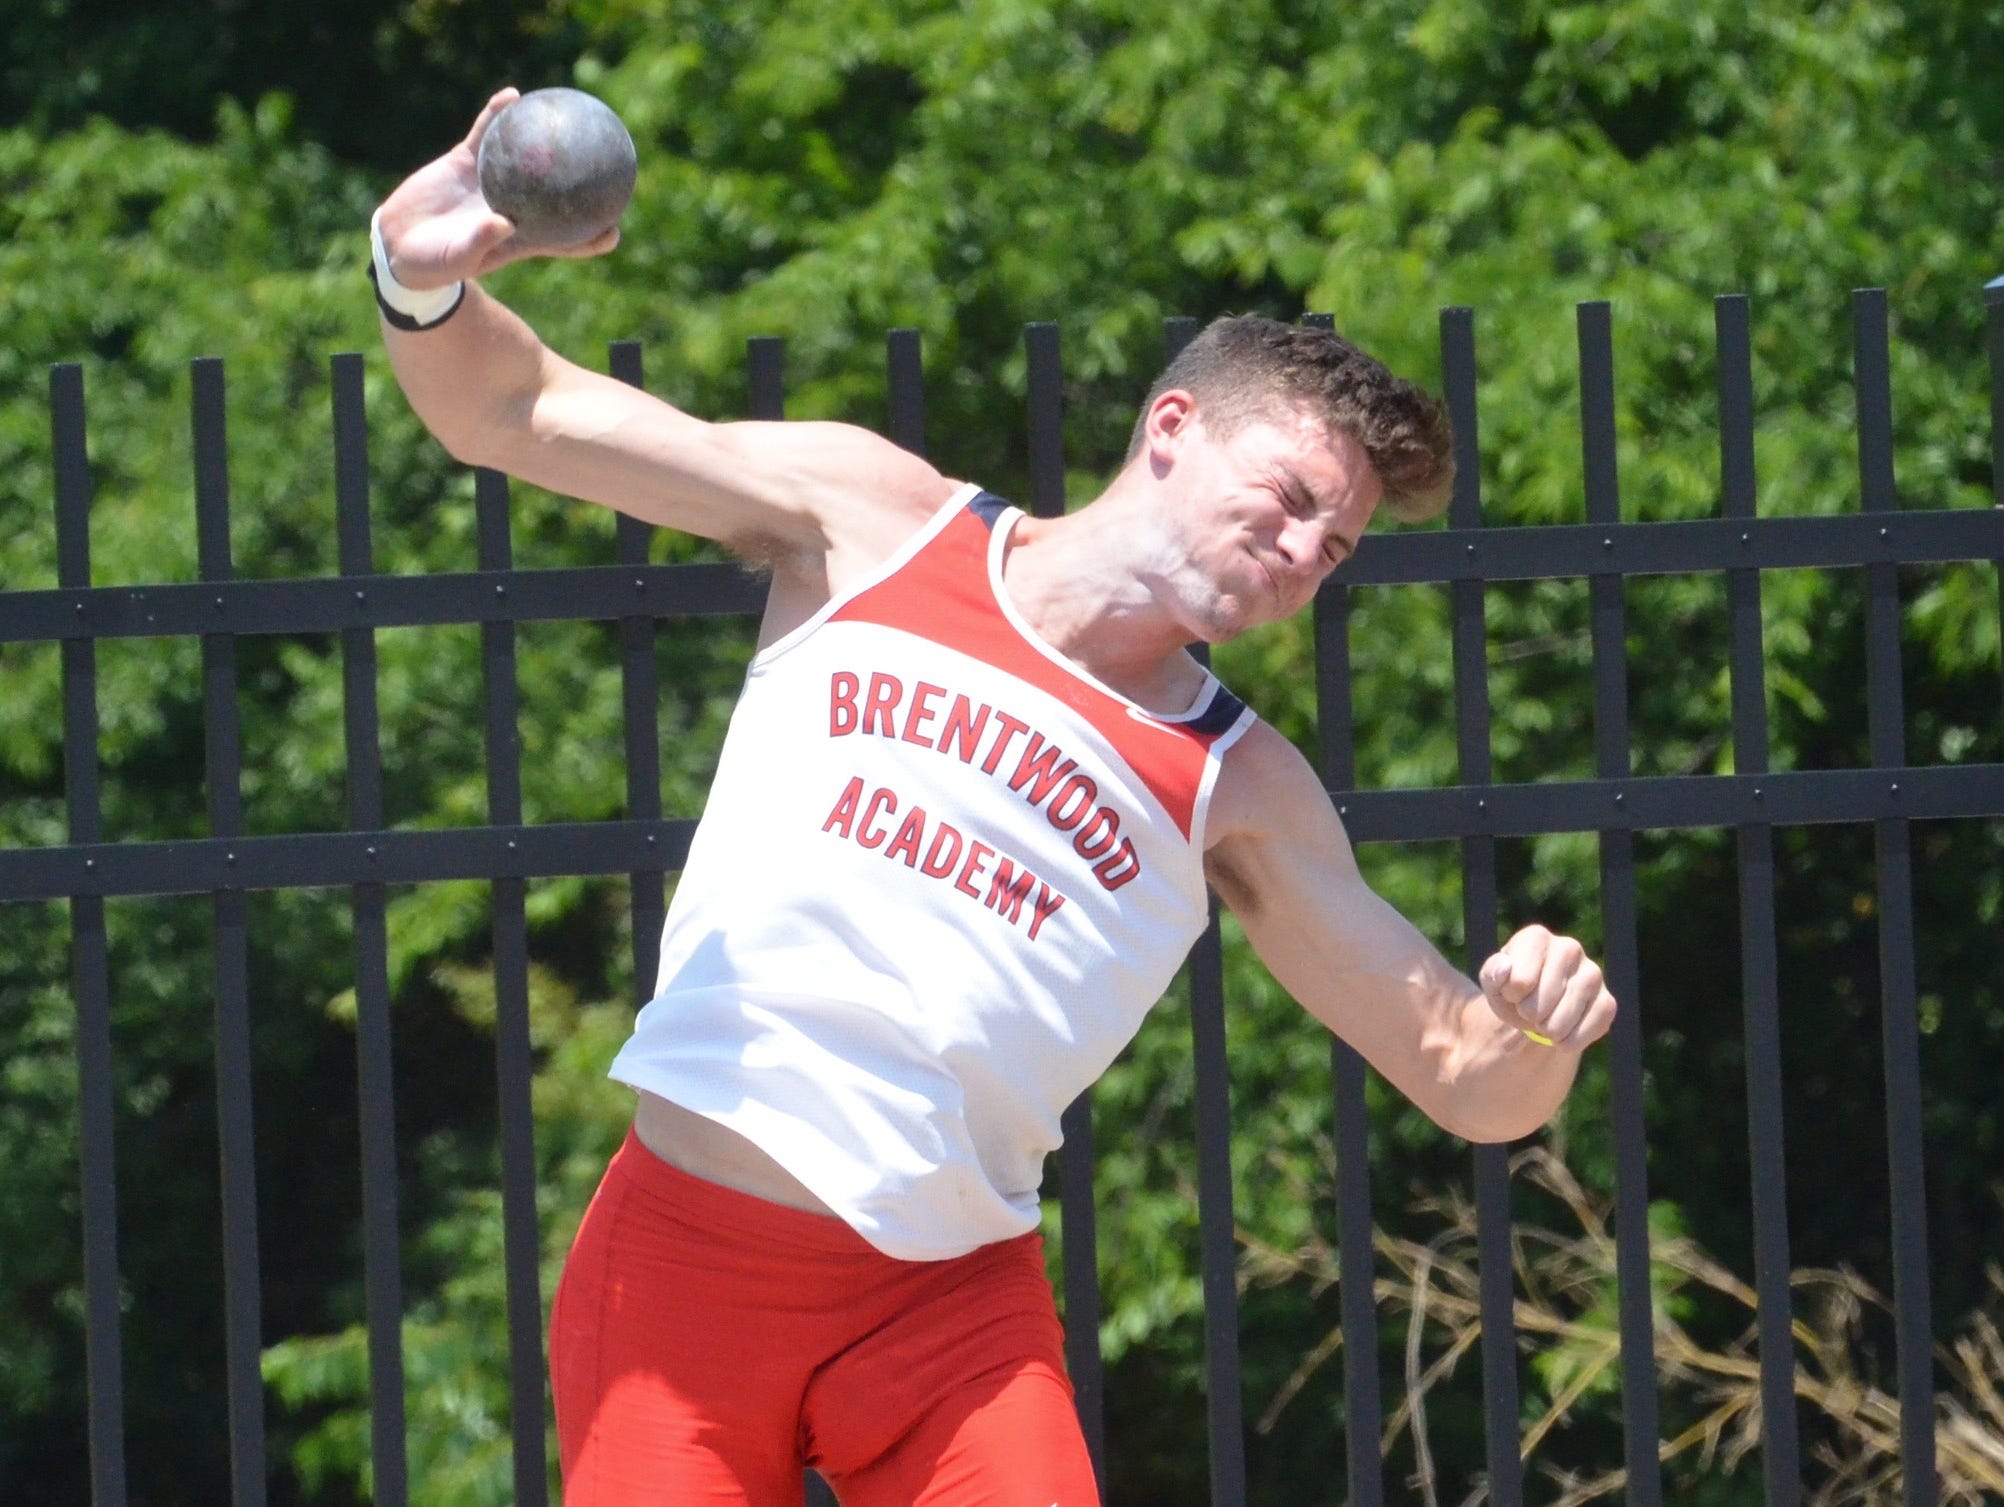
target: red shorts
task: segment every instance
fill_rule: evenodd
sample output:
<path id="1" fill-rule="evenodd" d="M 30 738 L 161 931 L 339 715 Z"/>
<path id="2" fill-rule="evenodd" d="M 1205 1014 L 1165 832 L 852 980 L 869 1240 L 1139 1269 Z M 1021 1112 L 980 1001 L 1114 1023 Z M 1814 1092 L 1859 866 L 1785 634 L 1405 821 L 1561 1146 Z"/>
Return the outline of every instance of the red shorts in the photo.
<path id="1" fill-rule="evenodd" d="M 1098 1491 L 1076 1419 L 1040 1238 L 1033 1233 L 942 1262 L 908 1262 L 882 1255 L 840 1220 L 778 1205 L 695 1178 L 654 1156 L 630 1133 L 594 1197 L 568 1259 L 552 1312 L 551 1365 L 567 1507 L 800 1507 L 803 1466 L 819 1470 L 848 1507 L 1093 1507 Z"/>

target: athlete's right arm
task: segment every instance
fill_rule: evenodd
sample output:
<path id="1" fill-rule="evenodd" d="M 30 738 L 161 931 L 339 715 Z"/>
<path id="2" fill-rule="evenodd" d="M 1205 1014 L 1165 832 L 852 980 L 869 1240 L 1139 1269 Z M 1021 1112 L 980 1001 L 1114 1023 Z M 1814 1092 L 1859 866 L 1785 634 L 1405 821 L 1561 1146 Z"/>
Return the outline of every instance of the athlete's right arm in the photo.
<path id="1" fill-rule="evenodd" d="M 790 559 L 835 579 L 884 557 L 949 496 L 953 486 L 924 460 L 859 427 L 828 423 L 710 424 L 610 377 L 580 367 L 549 350 L 523 320 L 485 293 L 474 279 L 534 252 L 513 239 L 511 223 L 488 208 L 478 189 L 477 158 L 480 136 L 516 91 L 495 94 L 462 143 L 405 179 L 380 208 L 377 222 L 396 281 L 418 291 L 466 281 L 465 302 L 441 324 L 413 332 L 382 322 L 392 368 L 418 416 L 457 459 L 502 470 L 539 486 L 617 508 L 647 521 L 709 537 L 785 568 Z M 556 255 L 592 256 L 613 248 L 616 230 L 592 242 Z"/>

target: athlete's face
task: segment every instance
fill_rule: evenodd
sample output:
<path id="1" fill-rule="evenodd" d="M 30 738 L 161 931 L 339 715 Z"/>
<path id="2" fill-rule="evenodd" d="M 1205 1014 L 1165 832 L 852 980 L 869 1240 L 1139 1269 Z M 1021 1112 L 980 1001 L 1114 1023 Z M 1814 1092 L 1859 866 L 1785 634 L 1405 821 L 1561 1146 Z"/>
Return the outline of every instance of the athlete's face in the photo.
<path id="1" fill-rule="evenodd" d="M 1172 601 L 1188 627 L 1203 641 L 1218 642 L 1255 625 L 1291 615 L 1310 602 L 1322 580 L 1356 549 L 1383 489 L 1362 445 L 1347 433 L 1328 431 L 1298 414 L 1248 422 L 1222 437 L 1210 435 L 1193 409 L 1150 416 L 1163 423 L 1170 503 L 1181 568 L 1173 572 Z"/>

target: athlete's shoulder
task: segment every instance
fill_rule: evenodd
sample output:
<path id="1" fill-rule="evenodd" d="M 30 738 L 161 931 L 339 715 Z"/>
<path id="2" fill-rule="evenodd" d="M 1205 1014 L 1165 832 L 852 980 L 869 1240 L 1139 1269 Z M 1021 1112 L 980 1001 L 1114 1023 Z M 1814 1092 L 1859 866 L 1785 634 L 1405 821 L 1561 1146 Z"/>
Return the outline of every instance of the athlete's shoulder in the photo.
<path id="1" fill-rule="evenodd" d="M 888 556 L 961 488 L 925 459 L 860 426 L 836 422 L 751 422 L 717 425 L 719 447 L 741 458 L 748 485 L 756 485 L 772 508 L 786 512 L 804 524 L 779 538 L 727 540 L 736 548 L 773 557 L 801 551 L 833 560 Z"/>
<path id="2" fill-rule="evenodd" d="M 1308 761 L 1289 739 L 1264 720 L 1252 715 L 1222 758 L 1214 791 L 1206 840 L 1212 847 L 1233 837 L 1268 835 L 1283 831 L 1306 815 L 1306 803 L 1328 805 L 1326 791 Z"/>
<path id="3" fill-rule="evenodd" d="M 844 597 L 870 581 L 967 486 L 943 475 L 927 461 L 856 425 L 811 422 L 727 425 L 729 445 L 757 458 L 763 482 L 771 491 L 768 518 L 786 512 L 792 523 L 769 532 L 742 531 L 722 542 L 771 575 L 759 645 L 767 648 L 818 613 L 832 598 Z"/>

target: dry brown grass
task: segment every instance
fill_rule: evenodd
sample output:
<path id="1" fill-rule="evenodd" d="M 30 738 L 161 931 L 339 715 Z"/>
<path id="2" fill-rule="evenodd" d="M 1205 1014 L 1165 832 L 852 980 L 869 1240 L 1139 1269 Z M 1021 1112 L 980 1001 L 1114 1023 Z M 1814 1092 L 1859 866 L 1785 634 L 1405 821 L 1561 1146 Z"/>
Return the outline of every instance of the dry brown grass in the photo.
<path id="1" fill-rule="evenodd" d="M 1668 1485 L 1736 1464 L 1760 1445 L 1762 1415 L 1753 1289 L 1686 1237 L 1653 1240 L 1656 1361 L 1666 1416 L 1693 1420 L 1659 1446 Z M 1565 1426 L 1584 1397 L 1605 1391 L 1618 1380 L 1619 1337 L 1614 1325 L 1615 1247 L 1605 1202 L 1589 1196 L 1556 1155 L 1541 1146 L 1519 1154 L 1513 1169 L 1568 1209 L 1577 1228 L 1563 1232 L 1520 1224 L 1514 1231 L 1515 1321 L 1522 1349 L 1547 1357 L 1548 1399 L 1522 1438 L 1522 1457 L 1535 1468 L 1541 1443 Z M 1861 1324 L 1869 1310 L 1886 1311 L 1885 1298 L 1849 1270 L 1801 1269 L 1792 1274 L 1796 1394 L 1822 1420 L 1809 1451 L 1808 1507 L 1893 1507 L 1900 1499 L 1899 1402 L 1865 1375 Z M 1415 1487 L 1427 1507 L 1439 1507 L 1427 1429 L 1427 1400 L 1481 1338 L 1474 1207 L 1456 1195 L 1421 1206 L 1441 1221 L 1439 1233 L 1423 1243 L 1375 1232 L 1379 1312 L 1405 1332 L 1404 1394 L 1385 1424 L 1384 1448 L 1408 1434 L 1416 1462 Z M 2004 1311 L 2004 1271 L 1988 1269 L 1993 1304 L 1968 1316 L 1953 1343 L 1940 1351 L 1935 1435 L 1943 1507 L 1975 1507 L 2004 1500 L 2004 1344 L 1996 1314 Z M 1320 1237 L 1284 1251 L 1242 1232 L 1241 1280 L 1254 1285 L 1306 1281 L 1320 1292 L 1341 1280 L 1336 1249 Z M 1696 1292 L 1744 1310 L 1747 1323 L 1735 1340 L 1719 1349 L 1700 1344 L 1668 1311 L 1665 1297 Z M 1586 1476 L 1547 1465 L 1555 1507 L 1579 1507 L 1623 1493 L 1627 1472 L 1619 1469 Z M 1303 1359 L 1257 1425 L 1268 1430 L 1310 1377 L 1338 1353 L 1343 1337 L 1333 1328 Z M 1480 1488 L 1462 1507 L 1484 1499 Z"/>

